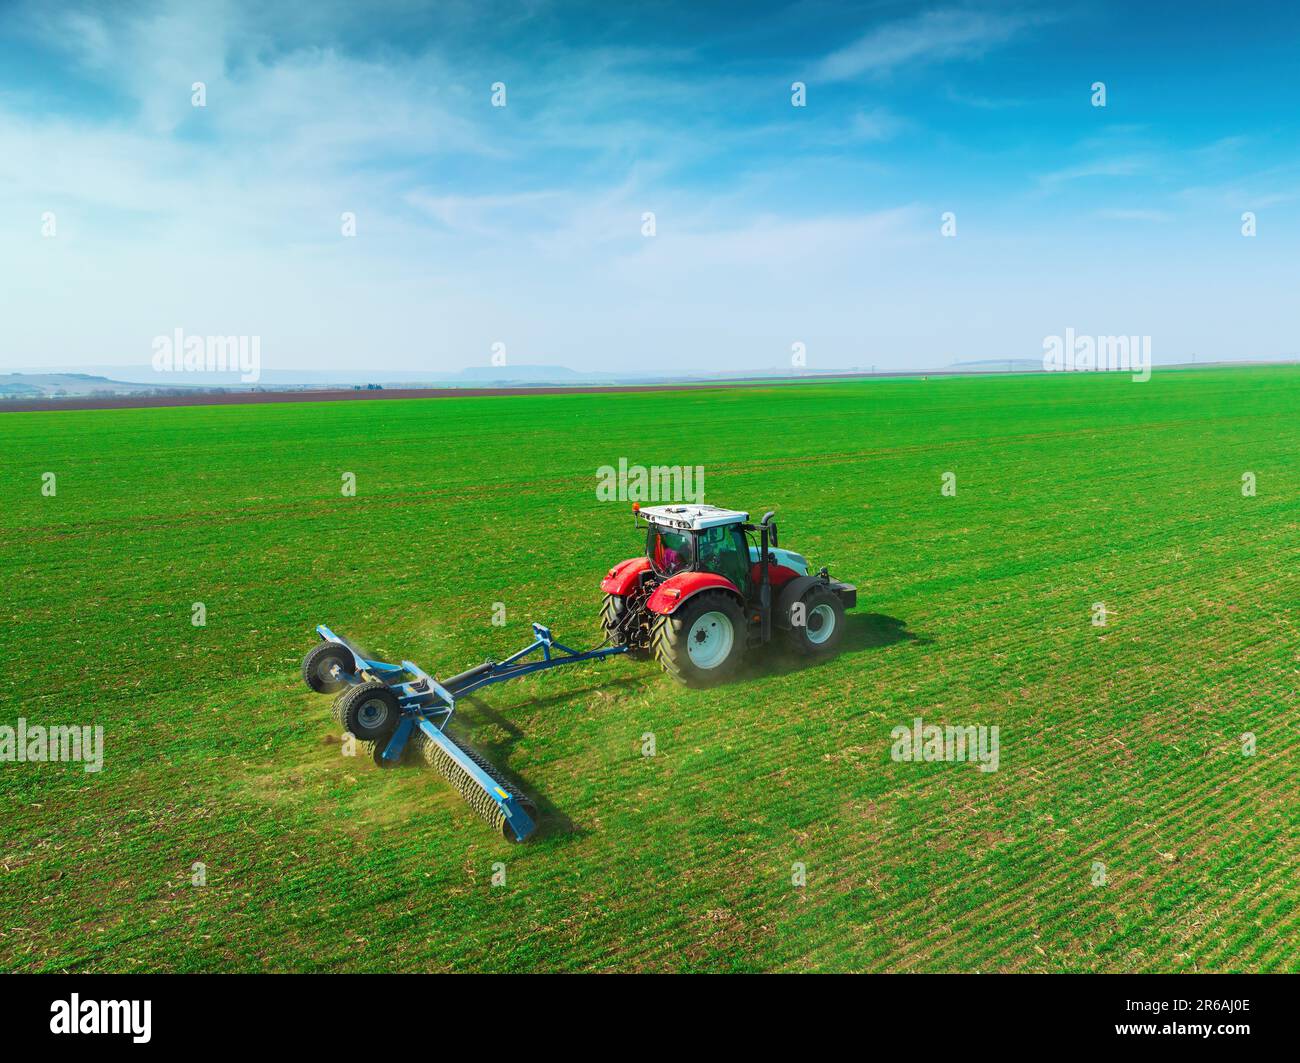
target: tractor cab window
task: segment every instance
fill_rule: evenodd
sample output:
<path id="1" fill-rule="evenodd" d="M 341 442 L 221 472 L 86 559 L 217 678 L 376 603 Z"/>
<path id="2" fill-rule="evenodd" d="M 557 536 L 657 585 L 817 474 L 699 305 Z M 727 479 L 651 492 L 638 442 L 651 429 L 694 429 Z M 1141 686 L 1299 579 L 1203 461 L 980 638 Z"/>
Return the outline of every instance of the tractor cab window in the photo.
<path id="1" fill-rule="evenodd" d="M 668 576 L 691 569 L 694 561 L 694 543 L 692 533 L 671 531 L 652 525 L 649 535 L 649 556 L 654 570 L 661 575 Z"/>
<path id="2" fill-rule="evenodd" d="M 749 569 L 748 553 L 742 533 L 737 525 L 726 525 L 706 529 L 699 534 L 699 566 L 701 570 L 715 573 L 729 579 L 743 594 L 747 589 Z"/>

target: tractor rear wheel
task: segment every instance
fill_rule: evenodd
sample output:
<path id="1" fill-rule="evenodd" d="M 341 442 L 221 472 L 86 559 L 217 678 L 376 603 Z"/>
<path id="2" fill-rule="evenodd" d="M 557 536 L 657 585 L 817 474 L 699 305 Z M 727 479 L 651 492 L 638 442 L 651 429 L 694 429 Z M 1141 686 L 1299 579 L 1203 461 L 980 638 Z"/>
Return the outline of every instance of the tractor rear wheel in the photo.
<path id="1" fill-rule="evenodd" d="M 734 598 L 722 591 L 705 591 L 691 598 L 670 615 L 660 615 L 655 621 L 651 641 L 653 652 L 664 671 L 680 684 L 707 688 L 733 675 L 743 659 L 746 643 L 745 616 Z"/>
<path id="2" fill-rule="evenodd" d="M 605 594 L 600 613 L 601 625 L 610 643 L 614 645 L 626 644 L 627 630 L 622 626 L 628 612 L 627 598 L 612 594 Z M 630 644 L 628 653 L 635 657 L 644 657 L 648 655 L 644 647 Z"/>
<path id="3" fill-rule="evenodd" d="M 832 655 L 836 652 L 844 636 L 845 616 L 843 605 L 836 594 L 819 586 L 813 586 L 792 609 L 802 605 L 802 623 L 795 625 L 793 615 L 789 627 L 784 633 L 788 645 L 800 654 L 811 657 L 823 657 Z"/>

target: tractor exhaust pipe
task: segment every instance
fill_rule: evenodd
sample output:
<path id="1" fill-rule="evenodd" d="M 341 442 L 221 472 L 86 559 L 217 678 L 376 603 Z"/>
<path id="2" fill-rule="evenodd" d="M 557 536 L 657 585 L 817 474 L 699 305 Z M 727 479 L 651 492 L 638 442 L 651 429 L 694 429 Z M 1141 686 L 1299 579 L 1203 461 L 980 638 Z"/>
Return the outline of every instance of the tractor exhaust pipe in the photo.
<path id="1" fill-rule="evenodd" d="M 759 595 L 761 630 L 761 637 L 764 644 L 771 640 L 772 615 L 771 602 L 771 588 L 769 574 L 769 534 L 772 546 L 776 545 L 776 526 L 773 522 L 774 512 L 769 510 L 764 516 L 760 524 L 760 584 Z"/>

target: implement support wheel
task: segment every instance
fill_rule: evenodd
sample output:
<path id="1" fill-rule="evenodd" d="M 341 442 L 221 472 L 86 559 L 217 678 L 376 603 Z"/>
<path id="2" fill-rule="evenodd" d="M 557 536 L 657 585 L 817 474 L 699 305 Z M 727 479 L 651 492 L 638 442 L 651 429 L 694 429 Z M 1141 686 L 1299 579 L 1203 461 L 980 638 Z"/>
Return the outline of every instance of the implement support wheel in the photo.
<path id="1" fill-rule="evenodd" d="M 322 641 L 307 653 L 302 662 L 302 677 L 309 688 L 318 693 L 330 693 L 338 691 L 348 685 L 345 680 L 335 677 L 331 671 L 336 664 L 342 673 L 351 674 L 354 668 L 354 661 L 351 652 L 333 642 Z"/>
<path id="2" fill-rule="evenodd" d="M 336 704 L 336 715 L 340 718 L 345 729 L 361 742 L 385 742 L 391 736 L 399 721 L 401 713 L 398 697 L 382 682 L 369 682 L 354 687 L 340 696 Z"/>

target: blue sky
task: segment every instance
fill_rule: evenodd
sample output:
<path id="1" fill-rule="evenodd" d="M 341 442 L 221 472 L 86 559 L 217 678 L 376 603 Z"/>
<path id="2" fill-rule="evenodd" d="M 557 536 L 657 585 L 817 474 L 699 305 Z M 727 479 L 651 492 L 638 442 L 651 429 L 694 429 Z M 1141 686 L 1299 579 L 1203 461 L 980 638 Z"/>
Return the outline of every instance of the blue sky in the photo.
<path id="1" fill-rule="evenodd" d="M 487 363 L 497 342 L 511 362 L 622 370 L 757 369 L 788 365 L 793 343 L 805 344 L 808 368 L 934 369 L 958 360 L 1040 357 L 1046 335 L 1151 335 L 1154 361 L 1295 357 L 1300 211 L 1300 97 L 1295 70 L 1300 14 L 1286 6 L 1155 4 L 653 4 L 438 4 L 230 3 L 3 4 L 0 47 L 0 368 L 105 365 L 147 367 L 157 334 L 259 335 L 266 369 L 447 371 Z M 1242 237 L 1242 212 L 1256 212 L 1258 235 Z M 792 82 L 806 83 L 806 107 L 791 107 Z M 194 81 L 207 84 L 207 107 L 191 106 Z M 356 237 L 340 234 L 342 212 L 356 213 Z M 1091 106 L 1093 82 L 1105 82 L 1107 107 Z M 491 106 L 492 83 L 505 82 L 507 106 Z M 956 214 L 956 237 L 941 235 L 943 212 Z M 655 213 L 655 236 L 642 235 L 643 213 Z"/>

